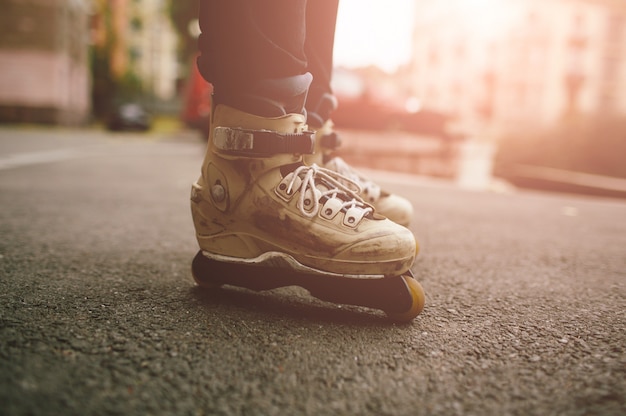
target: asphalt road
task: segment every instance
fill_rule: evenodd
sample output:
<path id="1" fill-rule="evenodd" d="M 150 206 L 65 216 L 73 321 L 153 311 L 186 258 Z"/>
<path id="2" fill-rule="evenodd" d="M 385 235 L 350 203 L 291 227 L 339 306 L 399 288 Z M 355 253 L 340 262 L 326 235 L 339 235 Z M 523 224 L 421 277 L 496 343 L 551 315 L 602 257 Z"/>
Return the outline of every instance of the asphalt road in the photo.
<path id="1" fill-rule="evenodd" d="M 261 293 L 235 289 L 204 291 L 195 286 L 188 270 L 196 249 L 188 202 L 190 184 L 197 176 L 204 146 L 190 135 L 128 134 L 110 135 L 93 131 L 0 127 L 0 415 L 172 414 L 185 415 L 626 415 L 626 201 L 528 192 L 489 193 L 463 191 L 448 183 L 401 175 L 378 174 L 381 184 L 411 199 L 416 209 L 411 228 L 421 241 L 422 252 L 413 269 L 427 292 L 426 309 L 411 325 L 392 325 L 381 312 L 320 302 L 296 287 Z"/>

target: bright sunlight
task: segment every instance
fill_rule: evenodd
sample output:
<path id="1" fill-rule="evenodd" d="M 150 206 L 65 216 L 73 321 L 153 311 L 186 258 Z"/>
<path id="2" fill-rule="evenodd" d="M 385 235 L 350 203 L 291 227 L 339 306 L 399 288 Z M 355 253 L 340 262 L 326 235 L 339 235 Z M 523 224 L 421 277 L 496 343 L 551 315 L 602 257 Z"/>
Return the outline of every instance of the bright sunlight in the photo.
<path id="1" fill-rule="evenodd" d="M 398 66 L 409 61 L 411 54 L 412 35 L 415 18 L 415 0 L 395 0 L 391 1 L 369 0 L 341 0 L 339 4 L 334 55 L 335 65 L 350 67 L 376 65 L 389 72 L 393 72 Z"/>
<path id="2" fill-rule="evenodd" d="M 501 37 L 519 14 L 518 3 L 512 0 L 441 0 L 426 3 L 415 0 L 393 0 L 384 2 L 379 0 L 340 0 L 335 43 L 335 62 L 337 66 L 355 67 L 375 65 L 388 72 L 392 72 L 411 58 L 415 24 L 436 28 L 452 20 L 463 26 L 470 35 L 478 39 Z"/>

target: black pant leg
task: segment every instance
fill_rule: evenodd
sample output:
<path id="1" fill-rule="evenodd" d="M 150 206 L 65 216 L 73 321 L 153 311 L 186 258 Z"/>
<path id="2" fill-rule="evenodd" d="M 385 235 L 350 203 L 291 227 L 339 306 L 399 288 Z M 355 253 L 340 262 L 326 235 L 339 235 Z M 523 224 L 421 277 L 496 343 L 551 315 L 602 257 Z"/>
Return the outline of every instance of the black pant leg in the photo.
<path id="1" fill-rule="evenodd" d="M 215 90 L 230 91 L 244 91 L 261 80 L 283 78 L 302 74 L 307 71 L 307 60 L 304 49 L 306 30 L 305 18 L 306 14 L 306 0 L 201 0 L 199 14 L 201 33 L 199 40 L 200 55 L 198 59 L 198 68 L 205 79 L 213 84 Z"/>
<path id="2" fill-rule="evenodd" d="M 333 64 L 333 54 L 336 22 L 339 0 L 309 0 L 307 4 L 306 15 L 306 30 L 305 51 L 308 61 L 308 65 L 307 69 L 313 76 L 313 81 L 309 93 L 309 98 L 306 102 L 316 103 L 320 100 L 322 95 L 326 93 L 332 93 L 331 83 Z"/>

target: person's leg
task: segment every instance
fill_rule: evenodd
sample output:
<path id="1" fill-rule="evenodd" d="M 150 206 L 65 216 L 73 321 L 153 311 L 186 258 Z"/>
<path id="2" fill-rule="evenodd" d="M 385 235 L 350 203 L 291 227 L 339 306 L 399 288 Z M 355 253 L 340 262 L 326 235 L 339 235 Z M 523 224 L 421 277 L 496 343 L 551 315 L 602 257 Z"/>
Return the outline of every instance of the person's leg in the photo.
<path id="1" fill-rule="evenodd" d="M 304 51 L 306 0 L 202 0 L 200 4 L 199 17 L 201 32 L 199 43 L 200 56 L 197 61 L 199 71 L 206 80 L 214 85 L 213 101 L 260 115 L 277 115 L 283 110 L 272 105 L 284 106 L 287 112 L 299 112 L 311 80 L 307 70 L 307 59 Z M 295 102 L 291 102 L 293 97 L 300 97 Z"/>
<path id="2" fill-rule="evenodd" d="M 209 142 L 200 177 L 192 186 L 191 205 L 197 240 L 204 256 L 217 261 L 243 264 L 265 262 L 298 265 L 323 273 L 362 275 L 401 275 L 410 268 L 416 253 L 415 239 L 410 231 L 376 214 L 356 193 L 357 187 L 337 173 L 303 163 L 303 155 L 314 152 L 314 133 L 306 130 L 304 102 L 311 79 L 304 57 L 304 0 L 203 0 L 200 18 L 203 32 L 200 42 L 201 54 L 198 62 L 201 72 L 213 85 L 215 93 L 210 120 Z"/>
<path id="3" fill-rule="evenodd" d="M 308 125 L 316 131 L 316 154 L 307 156 L 305 160 L 310 164 L 314 163 L 337 172 L 359 184 L 362 190 L 361 195 L 365 200 L 374 206 L 379 213 L 402 225 L 408 225 L 411 219 L 413 211 L 410 202 L 401 197 L 382 190 L 378 185 L 357 172 L 339 157 L 335 157 L 333 153 L 340 143 L 337 133 L 334 131 L 331 120 L 332 114 L 338 104 L 331 87 L 333 64 L 333 52 L 336 22 L 338 7 L 338 0 L 316 0 L 308 2 L 306 12 L 306 36 L 304 49 L 308 60 L 307 70 L 313 75 L 313 79 L 306 102 L 307 119 Z"/>
<path id="4" fill-rule="evenodd" d="M 315 0 L 307 2 L 306 17 L 306 35 L 304 47 L 308 62 L 307 70 L 314 76 L 307 99 L 306 107 L 308 113 L 308 123 L 314 128 L 319 128 L 328 120 L 332 111 L 336 106 L 336 102 L 332 92 L 331 84 L 333 65 L 333 56 L 336 22 L 339 0 Z"/>

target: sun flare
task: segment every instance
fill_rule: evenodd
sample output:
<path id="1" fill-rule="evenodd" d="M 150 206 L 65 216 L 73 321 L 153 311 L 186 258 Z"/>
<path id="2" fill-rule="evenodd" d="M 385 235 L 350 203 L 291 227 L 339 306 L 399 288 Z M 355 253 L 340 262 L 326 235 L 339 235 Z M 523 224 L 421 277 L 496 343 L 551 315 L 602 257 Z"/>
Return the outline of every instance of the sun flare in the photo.
<path id="1" fill-rule="evenodd" d="M 351 67 L 376 65 L 387 71 L 392 71 L 402 64 L 409 61 L 411 55 L 413 28 L 415 17 L 415 0 L 396 0 L 385 2 L 378 0 L 340 0 L 337 23 L 334 60 L 336 65 Z"/>
<path id="2" fill-rule="evenodd" d="M 339 4 L 334 57 L 336 65 L 350 67 L 375 65 L 389 72 L 394 71 L 398 66 L 410 61 L 412 53 L 412 43 L 416 25 L 427 25 L 436 30 L 438 26 L 443 26 L 451 20 L 458 22 L 473 39 L 500 38 L 519 14 L 516 0 L 443 0 L 425 3 L 415 0 L 396 0 L 384 2 L 377 0 L 341 0 Z"/>

